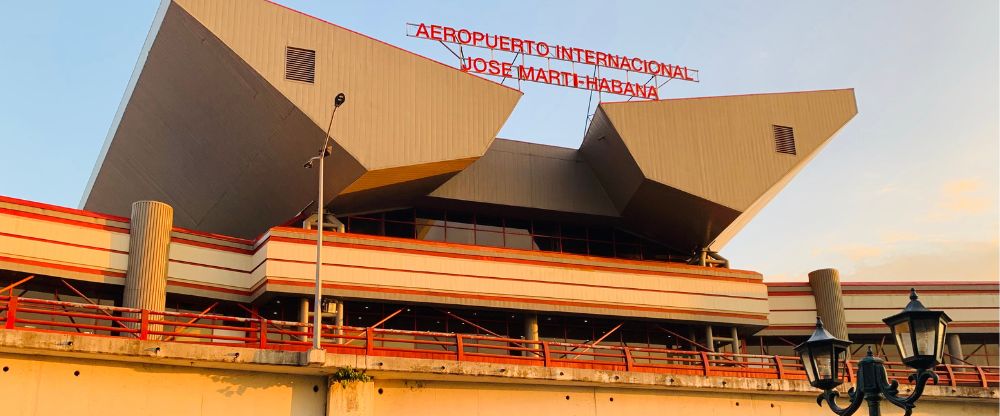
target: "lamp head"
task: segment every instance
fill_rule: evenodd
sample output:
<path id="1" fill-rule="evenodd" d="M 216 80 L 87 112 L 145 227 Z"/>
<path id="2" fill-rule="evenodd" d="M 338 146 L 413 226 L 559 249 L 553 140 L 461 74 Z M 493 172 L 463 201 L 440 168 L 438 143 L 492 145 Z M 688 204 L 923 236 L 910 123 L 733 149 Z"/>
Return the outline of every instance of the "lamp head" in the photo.
<path id="1" fill-rule="evenodd" d="M 942 311 L 929 310 L 920 302 L 915 290 L 911 288 L 910 301 L 902 311 L 882 320 L 889 326 L 903 362 L 910 367 L 920 370 L 931 369 L 942 362 L 943 346 L 946 335 L 947 327 L 952 318 Z"/>
<path id="2" fill-rule="evenodd" d="M 334 104 L 335 108 L 339 108 L 345 101 L 346 97 L 344 93 L 340 93 L 335 97 Z"/>
<path id="3" fill-rule="evenodd" d="M 847 357 L 847 348 L 852 342 L 838 339 L 824 329 L 821 319 L 817 316 L 816 328 L 811 337 L 805 342 L 795 347 L 795 351 L 800 357 L 809 382 L 813 387 L 825 390 L 832 389 L 843 383 L 842 369 Z"/>

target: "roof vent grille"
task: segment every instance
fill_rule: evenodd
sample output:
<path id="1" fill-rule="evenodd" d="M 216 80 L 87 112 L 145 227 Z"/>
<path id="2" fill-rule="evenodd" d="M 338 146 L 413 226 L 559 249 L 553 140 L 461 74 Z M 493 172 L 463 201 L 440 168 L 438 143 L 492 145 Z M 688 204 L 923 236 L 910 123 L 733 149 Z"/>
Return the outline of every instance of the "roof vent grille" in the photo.
<path id="1" fill-rule="evenodd" d="M 793 128 L 785 126 L 773 125 L 773 128 L 775 147 L 776 152 L 785 154 L 796 155 L 796 148 Z"/>
<path id="2" fill-rule="evenodd" d="M 291 47 L 286 47 L 285 62 L 285 79 L 309 83 L 314 83 L 315 77 L 315 51 L 306 49 Z"/>

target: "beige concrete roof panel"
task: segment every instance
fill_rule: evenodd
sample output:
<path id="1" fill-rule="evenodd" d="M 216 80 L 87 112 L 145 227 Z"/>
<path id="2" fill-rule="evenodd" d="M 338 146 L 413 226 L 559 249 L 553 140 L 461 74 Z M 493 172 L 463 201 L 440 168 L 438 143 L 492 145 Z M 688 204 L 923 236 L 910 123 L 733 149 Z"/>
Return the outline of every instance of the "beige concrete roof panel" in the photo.
<path id="1" fill-rule="evenodd" d="M 588 164 L 582 159 L 577 150 L 497 138 L 482 158 L 431 193 L 430 197 L 479 202 L 491 204 L 616 217 L 618 213 Z"/>
<path id="2" fill-rule="evenodd" d="M 330 115 L 334 96 L 343 91 L 348 101 L 338 112 L 333 134 L 337 141 L 367 169 L 372 170 L 477 157 L 483 154 L 519 100 L 520 92 L 335 25 L 270 2 L 229 0 L 175 0 L 179 4 L 271 83 L 317 124 L 325 127 Z M 284 51 L 286 46 L 316 50 L 316 84 L 284 80 Z"/>
<path id="3" fill-rule="evenodd" d="M 790 172 L 803 163 L 857 113 L 853 89 L 836 90 L 680 99 L 640 102 L 602 103 L 601 107 L 620 136 L 646 178 L 743 212 Z M 797 154 L 792 155 L 775 152 L 772 124 L 794 128 Z"/>

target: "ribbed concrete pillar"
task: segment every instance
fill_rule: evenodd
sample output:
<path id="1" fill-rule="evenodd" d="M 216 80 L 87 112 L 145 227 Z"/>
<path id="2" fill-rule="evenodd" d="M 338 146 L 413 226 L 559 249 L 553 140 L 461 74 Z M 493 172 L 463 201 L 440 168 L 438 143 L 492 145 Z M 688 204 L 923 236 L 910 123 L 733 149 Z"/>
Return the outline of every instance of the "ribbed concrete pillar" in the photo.
<path id="1" fill-rule="evenodd" d="M 960 365 L 965 364 L 964 359 L 965 358 L 963 352 L 960 338 L 958 334 L 947 334 L 947 351 L 950 356 L 950 363 L 954 365 Z"/>
<path id="2" fill-rule="evenodd" d="M 524 325 L 524 339 L 528 341 L 539 341 L 539 333 L 538 318 L 537 314 L 532 314 L 525 314 L 523 323 Z M 536 349 L 541 349 L 541 345 L 529 344 L 524 347 Z M 525 351 L 524 354 L 525 356 L 529 355 L 529 352 Z"/>
<path id="3" fill-rule="evenodd" d="M 716 352 L 715 346 L 715 342 L 714 338 L 713 329 L 711 325 L 706 325 L 705 330 L 706 346 L 710 352 Z"/>
<path id="4" fill-rule="evenodd" d="M 337 343 L 343 343 L 346 341 L 342 338 L 339 337 L 343 335 L 343 328 L 345 321 L 346 309 L 345 305 L 343 301 L 338 299 L 339 300 L 335 300 L 336 305 L 335 322 L 336 327 L 337 327 L 335 332 L 338 336 Z"/>
<path id="5" fill-rule="evenodd" d="M 839 277 L 839 273 L 835 268 L 817 270 L 809 273 L 808 278 L 816 304 L 817 314 L 822 320 L 826 329 L 837 338 L 848 340 L 848 334 L 843 303 L 843 297 Z"/>
<path id="6" fill-rule="evenodd" d="M 155 201 L 138 201 L 132 204 L 130 231 L 129 253 L 123 300 L 123 307 L 145 309 L 153 311 L 163 311 L 165 307 L 165 294 L 169 246 L 173 217 L 173 209 L 167 204 Z M 151 327 L 150 330 L 156 331 L 161 329 Z M 135 324 L 131 326 L 136 328 L 140 325 Z M 150 335 L 150 339 L 159 338 Z"/>

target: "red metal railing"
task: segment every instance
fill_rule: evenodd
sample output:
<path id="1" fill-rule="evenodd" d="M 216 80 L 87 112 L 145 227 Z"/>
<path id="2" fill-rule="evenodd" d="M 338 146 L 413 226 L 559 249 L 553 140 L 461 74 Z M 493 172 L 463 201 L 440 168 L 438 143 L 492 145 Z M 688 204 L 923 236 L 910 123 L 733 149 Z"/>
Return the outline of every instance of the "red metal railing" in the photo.
<path id="1" fill-rule="evenodd" d="M 334 353 L 451 360 L 505 364 L 713 376 L 805 380 L 803 367 L 798 357 L 703 352 L 642 347 L 564 343 L 552 341 L 532 341 L 491 336 L 322 325 L 322 347 Z M 303 351 L 311 347 L 311 325 L 304 323 L 217 315 L 151 311 L 128 308 L 6 296 L 0 296 L 0 324 L 7 329 L 77 333 L 95 336 L 129 337 L 146 340 L 235 346 L 274 350 Z M 1000 385 L 1000 366 L 945 365 L 936 368 L 942 385 L 966 385 L 988 387 Z M 905 385 L 912 370 L 900 363 L 890 362 L 885 364 L 889 377 Z M 845 370 L 848 382 L 853 381 L 856 361 L 848 361 Z"/>

